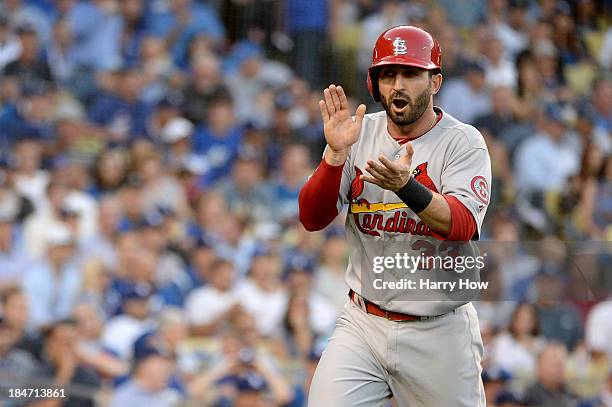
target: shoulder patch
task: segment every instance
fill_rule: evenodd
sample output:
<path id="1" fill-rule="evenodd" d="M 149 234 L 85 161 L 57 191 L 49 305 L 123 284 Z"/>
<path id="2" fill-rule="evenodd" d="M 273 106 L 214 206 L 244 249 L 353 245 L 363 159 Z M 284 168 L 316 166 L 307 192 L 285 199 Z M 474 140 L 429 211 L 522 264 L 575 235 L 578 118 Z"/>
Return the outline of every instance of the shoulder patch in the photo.
<path id="1" fill-rule="evenodd" d="M 471 183 L 471 189 L 475 194 L 477 198 L 485 204 L 488 204 L 490 199 L 489 188 L 487 181 L 484 177 L 479 175 L 472 178 Z"/>

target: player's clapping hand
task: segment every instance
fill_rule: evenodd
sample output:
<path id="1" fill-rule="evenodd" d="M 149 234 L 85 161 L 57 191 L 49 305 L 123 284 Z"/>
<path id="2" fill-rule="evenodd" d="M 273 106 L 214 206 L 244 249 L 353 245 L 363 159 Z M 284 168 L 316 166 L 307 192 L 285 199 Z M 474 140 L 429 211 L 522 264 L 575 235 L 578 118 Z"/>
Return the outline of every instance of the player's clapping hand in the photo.
<path id="1" fill-rule="evenodd" d="M 354 121 L 349 111 L 348 100 L 341 86 L 331 85 L 324 90 L 324 100 L 319 100 L 319 105 L 324 125 L 324 132 L 327 143 L 330 149 L 335 153 L 346 153 L 349 147 L 355 143 L 358 139 L 366 109 L 366 106 L 362 104 L 357 108 Z"/>
<path id="2" fill-rule="evenodd" d="M 411 170 L 412 158 L 414 151 L 411 141 L 406 144 L 406 154 L 401 157 L 396 161 L 392 161 L 383 156 L 379 156 L 379 161 L 368 160 L 365 170 L 371 175 L 361 175 L 361 180 L 375 184 L 384 189 L 395 192 L 399 190 L 407 184 L 412 174 Z"/>

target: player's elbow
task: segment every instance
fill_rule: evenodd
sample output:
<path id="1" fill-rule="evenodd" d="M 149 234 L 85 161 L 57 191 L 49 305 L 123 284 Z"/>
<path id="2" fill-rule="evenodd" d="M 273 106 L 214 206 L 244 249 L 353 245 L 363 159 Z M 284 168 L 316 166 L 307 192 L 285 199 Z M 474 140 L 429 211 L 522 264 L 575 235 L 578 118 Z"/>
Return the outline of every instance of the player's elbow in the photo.
<path id="1" fill-rule="evenodd" d="M 306 215 L 305 216 L 303 211 L 300 211 L 299 218 L 301 223 L 307 231 L 312 232 L 313 232 L 319 231 L 323 229 L 328 225 L 326 224 L 321 224 L 321 222 L 318 222 L 314 221 L 307 216 Z"/>

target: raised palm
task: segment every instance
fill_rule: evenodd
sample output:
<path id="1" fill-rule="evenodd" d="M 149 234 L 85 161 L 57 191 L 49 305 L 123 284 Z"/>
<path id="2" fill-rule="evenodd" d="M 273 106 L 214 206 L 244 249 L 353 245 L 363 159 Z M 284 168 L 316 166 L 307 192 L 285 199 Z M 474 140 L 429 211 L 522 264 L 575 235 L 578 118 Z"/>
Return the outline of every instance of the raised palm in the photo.
<path id="1" fill-rule="evenodd" d="M 355 120 L 353 120 L 349 111 L 347 98 L 342 87 L 331 85 L 324 90 L 324 100 L 320 100 L 319 104 L 324 125 L 324 132 L 327 143 L 332 150 L 337 152 L 346 151 L 358 139 L 366 109 L 366 106 L 362 104 L 357 108 L 355 115 Z"/>

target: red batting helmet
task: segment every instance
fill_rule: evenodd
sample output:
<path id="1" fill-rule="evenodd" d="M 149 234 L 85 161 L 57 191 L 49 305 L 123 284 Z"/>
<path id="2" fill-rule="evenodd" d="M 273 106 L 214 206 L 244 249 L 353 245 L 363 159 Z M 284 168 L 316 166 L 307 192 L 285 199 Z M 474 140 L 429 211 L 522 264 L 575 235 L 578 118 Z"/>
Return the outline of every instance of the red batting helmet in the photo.
<path id="1" fill-rule="evenodd" d="M 378 67 L 386 65 L 404 65 L 417 67 L 429 70 L 441 70 L 441 49 L 439 43 L 435 40 L 431 34 L 417 27 L 411 26 L 398 26 L 390 29 L 381 34 L 377 40 L 373 50 L 372 63 L 368 71 L 367 83 L 369 91 L 376 102 L 380 101 L 380 95 L 378 91 Z"/>

